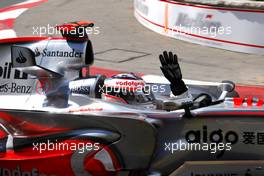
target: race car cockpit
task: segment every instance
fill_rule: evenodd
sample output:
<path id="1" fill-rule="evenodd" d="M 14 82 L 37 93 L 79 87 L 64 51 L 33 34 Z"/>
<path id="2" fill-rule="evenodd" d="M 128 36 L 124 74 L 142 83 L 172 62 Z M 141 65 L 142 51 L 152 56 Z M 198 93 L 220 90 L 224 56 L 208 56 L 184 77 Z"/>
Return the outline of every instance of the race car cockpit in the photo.
<path id="1" fill-rule="evenodd" d="M 101 98 L 107 101 L 132 105 L 137 105 L 147 107 L 151 107 L 157 109 L 168 110 L 166 111 L 176 110 L 184 106 L 188 106 L 192 104 L 193 98 L 189 92 L 187 87 L 182 79 L 182 75 L 178 61 L 177 55 L 170 52 L 164 51 L 160 56 L 161 67 L 160 67 L 164 75 L 170 82 L 171 94 L 169 98 L 164 101 L 155 97 L 154 89 L 149 85 L 140 77 L 133 73 L 125 73 L 114 75 L 110 78 L 106 78 L 105 76 L 99 75 L 95 77 L 93 76 L 83 79 L 77 80 L 70 82 L 70 88 L 73 93 L 85 94 L 86 95 L 97 98 Z"/>

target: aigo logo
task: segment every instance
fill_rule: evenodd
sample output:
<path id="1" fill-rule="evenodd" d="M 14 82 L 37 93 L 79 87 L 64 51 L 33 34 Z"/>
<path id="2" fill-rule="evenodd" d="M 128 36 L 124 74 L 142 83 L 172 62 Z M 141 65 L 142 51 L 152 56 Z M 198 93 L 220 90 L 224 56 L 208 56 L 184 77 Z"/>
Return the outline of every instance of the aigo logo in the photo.
<path id="1" fill-rule="evenodd" d="M 264 99 L 258 99 L 257 101 L 253 101 L 255 100 L 251 97 L 247 98 L 242 98 L 234 97 L 233 99 L 234 107 L 238 108 L 241 107 L 255 107 L 262 108 L 264 104 Z"/>
<path id="2" fill-rule="evenodd" d="M 211 144 L 213 143 L 221 145 L 221 147 L 225 146 L 228 148 L 219 151 L 221 152 L 215 156 L 218 158 L 219 158 L 223 156 L 225 152 L 225 151 L 229 151 L 233 148 L 230 146 L 237 144 L 239 141 L 239 135 L 237 132 L 230 130 L 224 130 L 220 128 L 216 130 L 208 129 L 208 127 L 209 126 L 205 125 L 201 128 L 203 129 L 196 129 L 198 130 L 193 129 L 186 132 L 185 135 L 185 140 L 189 143 L 193 144 L 197 143 L 202 144 L 202 143 L 207 144 Z"/>
<path id="3" fill-rule="evenodd" d="M 236 144 L 239 140 L 239 136 L 236 132 L 231 130 L 229 131 L 225 131 L 221 129 L 215 130 L 208 130 L 208 128 L 206 125 L 202 127 L 202 129 L 186 131 L 185 138 L 188 143 L 209 143 L 207 142 L 214 143 L 220 143 L 224 142 L 227 143 L 231 143 L 232 145 Z"/>

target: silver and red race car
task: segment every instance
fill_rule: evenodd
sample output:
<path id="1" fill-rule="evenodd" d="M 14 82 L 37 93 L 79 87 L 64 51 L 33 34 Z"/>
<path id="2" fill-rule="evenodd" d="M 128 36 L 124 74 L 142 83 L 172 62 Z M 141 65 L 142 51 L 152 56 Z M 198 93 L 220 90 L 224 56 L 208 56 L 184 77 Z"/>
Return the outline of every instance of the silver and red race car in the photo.
<path id="1" fill-rule="evenodd" d="M 234 91 L 235 85 L 228 81 L 217 83 L 182 80 L 181 72 L 176 55 L 170 52 L 165 52 L 160 55 L 161 69 L 165 77 L 148 75 L 140 77 L 132 73 L 117 74 L 107 78 L 103 75 L 97 75 L 83 74 L 82 69 L 88 70 L 94 59 L 91 41 L 86 35 L 81 36 L 71 31 L 78 29 L 85 29 L 93 24 L 76 22 L 63 25 L 57 28 L 63 33 L 63 38 L 20 38 L 4 40 L 0 43 L 0 150 L 0 175 L 9 176 L 93 175 L 97 176 L 112 175 L 158 175 L 195 176 L 249 176 L 264 175 L 264 118 L 263 101 L 251 99 L 245 101 Z"/>

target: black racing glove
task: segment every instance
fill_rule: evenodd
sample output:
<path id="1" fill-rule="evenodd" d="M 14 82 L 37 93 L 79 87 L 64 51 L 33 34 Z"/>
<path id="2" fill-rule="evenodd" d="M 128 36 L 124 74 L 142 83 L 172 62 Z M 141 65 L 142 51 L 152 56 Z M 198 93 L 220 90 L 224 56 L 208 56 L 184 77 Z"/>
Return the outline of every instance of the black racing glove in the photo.
<path id="1" fill-rule="evenodd" d="M 182 79 L 182 75 L 180 67 L 178 62 L 178 58 L 176 54 L 174 54 L 171 52 L 164 51 L 163 54 L 162 56 L 162 54 L 159 56 L 161 64 L 161 67 L 160 67 L 165 77 L 169 80 L 171 84 L 170 85 L 172 93 L 176 96 L 180 95 L 188 90 L 183 80 Z"/>

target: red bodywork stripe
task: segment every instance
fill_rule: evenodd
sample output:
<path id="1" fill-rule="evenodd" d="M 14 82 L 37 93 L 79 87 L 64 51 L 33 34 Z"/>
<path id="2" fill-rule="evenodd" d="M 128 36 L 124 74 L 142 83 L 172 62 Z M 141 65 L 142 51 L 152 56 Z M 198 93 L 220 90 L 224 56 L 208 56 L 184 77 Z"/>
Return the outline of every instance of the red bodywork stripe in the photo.
<path id="1" fill-rule="evenodd" d="M 0 39 L 0 44 L 11 43 L 29 42 L 33 42 L 38 41 L 46 40 L 50 39 L 55 40 L 66 40 L 65 38 L 59 37 L 21 37 L 17 38 L 14 38 Z"/>
<path id="2" fill-rule="evenodd" d="M 62 40 L 67 41 L 65 40 L 72 41 L 79 41 L 83 42 L 89 40 L 85 38 L 74 38 L 66 37 L 68 38 L 64 37 L 20 37 L 18 38 L 14 38 L 0 39 L 0 44 L 13 43 L 17 43 L 30 42 L 34 42 L 46 40 Z"/>
<path id="3" fill-rule="evenodd" d="M 40 124 L 33 123 L 23 120 L 23 118 L 17 117 L 15 117 L 5 112 L 0 112 L 0 116 L 1 122 L 4 126 L 5 122 L 7 124 L 11 127 L 12 125 L 12 129 L 23 132 L 24 133 L 20 135 L 34 136 L 45 135 L 52 134 L 60 132 L 64 132 L 71 129 L 67 128 L 59 128 L 55 127 L 47 126 Z M 18 134 L 19 137 L 20 134 Z"/>

